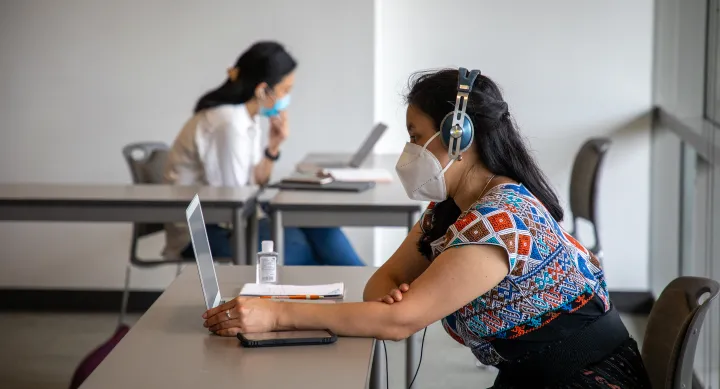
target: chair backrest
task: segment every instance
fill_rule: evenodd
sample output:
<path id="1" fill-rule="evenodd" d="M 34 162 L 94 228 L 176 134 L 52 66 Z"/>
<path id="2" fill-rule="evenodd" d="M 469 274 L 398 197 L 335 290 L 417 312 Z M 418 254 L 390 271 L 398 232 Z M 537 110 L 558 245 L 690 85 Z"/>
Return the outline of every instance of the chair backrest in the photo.
<path id="1" fill-rule="evenodd" d="M 169 149 L 168 145 L 160 142 L 139 142 L 130 144 L 124 147 L 122 151 L 124 157 L 129 167 L 132 178 L 134 184 L 161 184 L 163 181 L 163 175 Z M 135 232 L 138 238 L 161 231 L 165 228 L 162 224 L 135 223 Z"/>
<path id="2" fill-rule="evenodd" d="M 575 158 L 572 170 L 570 184 L 570 206 L 573 219 L 573 234 L 577 233 L 576 222 L 577 218 L 582 218 L 592 223 L 594 232 L 595 243 L 595 247 L 590 249 L 594 254 L 599 254 L 600 248 L 598 229 L 597 225 L 598 223 L 596 212 L 600 173 L 599 173 L 607 151 L 611 144 L 611 140 L 607 138 L 591 138 L 582 145 Z"/>
<path id="3" fill-rule="evenodd" d="M 720 292 L 720 284 L 713 280 L 700 277 L 679 277 L 668 284 L 653 306 L 648 321 L 642 349 L 642 356 L 653 388 L 659 389 L 692 388 L 694 358 L 701 327 L 712 302 Z"/>
<path id="4" fill-rule="evenodd" d="M 168 145 L 160 142 L 141 142 L 130 144 L 124 147 L 122 151 L 131 173 L 134 184 L 159 184 L 163 182 L 163 173 L 168 151 L 169 149 Z"/>

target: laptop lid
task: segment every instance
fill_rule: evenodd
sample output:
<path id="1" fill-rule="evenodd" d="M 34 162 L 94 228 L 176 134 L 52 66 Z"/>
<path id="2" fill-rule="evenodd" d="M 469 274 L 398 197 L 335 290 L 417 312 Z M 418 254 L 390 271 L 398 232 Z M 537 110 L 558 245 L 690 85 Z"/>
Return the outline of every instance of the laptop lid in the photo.
<path id="1" fill-rule="evenodd" d="M 373 129 L 368 136 L 360 148 L 352 158 L 349 163 L 349 167 L 359 168 L 365 160 L 372 151 L 375 145 L 383 135 L 388 126 L 383 123 L 378 123 Z"/>
<path id="2" fill-rule="evenodd" d="M 213 308 L 219 305 L 221 299 L 220 292 L 211 252 L 206 228 L 198 195 L 196 194 L 186 210 L 186 217 L 192 244 L 196 259 L 201 285 L 205 300 L 207 309 Z"/>

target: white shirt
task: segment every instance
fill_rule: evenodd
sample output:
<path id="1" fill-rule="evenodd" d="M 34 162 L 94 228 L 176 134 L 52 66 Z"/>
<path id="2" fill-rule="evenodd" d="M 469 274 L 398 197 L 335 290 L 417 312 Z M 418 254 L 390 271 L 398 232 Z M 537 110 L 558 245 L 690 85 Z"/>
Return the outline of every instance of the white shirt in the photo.
<path id="1" fill-rule="evenodd" d="M 224 105 L 202 111 L 194 115 L 185 125 L 176 138 L 169 152 L 164 174 L 165 183 L 179 185 L 197 185 L 239 187 L 254 184 L 254 168 L 261 161 L 263 154 L 261 147 L 261 129 L 256 118 L 249 115 L 245 105 Z M 166 224 L 166 246 L 162 254 L 167 258 L 179 258 L 180 254 L 190 242 L 189 234 L 185 223 Z"/>

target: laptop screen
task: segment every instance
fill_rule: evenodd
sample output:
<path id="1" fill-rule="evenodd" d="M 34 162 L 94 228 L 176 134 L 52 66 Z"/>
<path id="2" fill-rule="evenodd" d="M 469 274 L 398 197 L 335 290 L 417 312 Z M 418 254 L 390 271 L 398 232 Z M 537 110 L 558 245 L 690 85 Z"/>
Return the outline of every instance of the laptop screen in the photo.
<path id="1" fill-rule="evenodd" d="M 365 160 L 372 151 L 375 145 L 379 140 L 382 136 L 387 128 L 387 125 L 382 123 L 378 123 L 373 129 L 366 139 L 363 144 L 353 157 L 349 163 L 349 166 L 355 168 L 360 167 Z"/>
<path id="2" fill-rule="evenodd" d="M 212 308 L 219 293 L 219 288 L 217 280 L 212 256 L 208 240 L 208 237 L 200 204 L 197 196 L 188 207 L 187 216 L 188 225 L 195 254 L 199 273 L 207 308 Z"/>

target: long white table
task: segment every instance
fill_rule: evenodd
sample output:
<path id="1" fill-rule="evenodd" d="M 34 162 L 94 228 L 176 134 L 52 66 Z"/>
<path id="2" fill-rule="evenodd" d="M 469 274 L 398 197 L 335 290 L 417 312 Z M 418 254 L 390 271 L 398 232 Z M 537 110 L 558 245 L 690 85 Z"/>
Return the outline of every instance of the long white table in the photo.
<path id="1" fill-rule="evenodd" d="M 205 309 L 197 269 L 194 265 L 189 265 L 144 315 L 80 388 L 85 389 L 170 388 L 176 389 L 219 388 L 263 389 L 267 388 L 366 389 L 370 383 L 371 365 L 375 343 L 374 339 L 340 337 L 336 343 L 331 345 L 247 349 L 240 346 L 238 338 L 214 336 L 203 328 L 201 315 Z M 342 281 L 346 286 L 346 301 L 361 301 L 364 285 L 375 269 L 368 267 L 286 267 L 279 269 L 279 278 L 283 283 L 312 284 Z M 243 284 L 255 281 L 255 268 L 250 266 L 216 266 L 223 297 L 236 295 Z M 384 372 L 378 372 L 382 377 L 384 383 Z"/>
<path id="2" fill-rule="evenodd" d="M 361 193 L 311 191 L 280 191 L 269 198 L 269 204 L 272 226 L 273 240 L 278 247 L 276 251 L 283 252 L 283 227 L 406 227 L 409 231 L 418 220 L 422 207 L 422 203 L 408 198 L 400 182 L 396 179 L 391 183 L 379 183 L 373 188 Z M 406 385 L 410 384 L 418 365 L 421 338 L 416 334 L 407 339 L 406 358 Z M 373 168 L 382 168 L 394 173 L 397 156 L 387 155 L 369 157 L 362 167 Z M 303 164 L 310 164 L 325 161 L 349 160 L 350 155 L 340 154 L 310 154 L 303 160 Z"/>
<path id="3" fill-rule="evenodd" d="M 282 190 L 276 193 L 268 200 L 272 221 L 273 239 L 278 246 L 277 251 L 282 253 L 283 235 L 283 227 L 290 227 L 406 227 L 409 231 L 418 220 L 422 204 L 408 198 L 399 181 L 388 183 L 379 183 L 373 188 L 360 193 L 321 191 Z M 397 156 L 371 156 L 364 167 L 375 168 L 383 168 L 393 172 Z M 350 156 L 321 154 L 311 154 L 302 162 L 308 164 L 316 161 L 348 158 Z"/>
<path id="4" fill-rule="evenodd" d="M 0 184 L 0 221 L 52 221 L 75 222 L 123 222 L 144 223 L 185 222 L 185 210 L 196 192 L 201 199 L 205 221 L 209 223 L 233 223 L 234 229 L 233 262 L 237 264 L 249 264 L 257 250 L 256 201 L 258 189 L 254 187 L 240 188 L 224 188 L 159 185 L 68 184 L 67 184 Z"/>
<path id="5" fill-rule="evenodd" d="M 234 263 L 249 264 L 257 251 L 256 204 L 257 188 L 224 188 L 153 185 L 36 184 L 0 184 L 0 221 L 128 222 L 147 223 L 184 221 L 184 211 L 194 194 L 199 192 L 206 223 L 234 223 Z M 397 226 L 409 229 L 416 223 L 421 209 L 421 204 L 407 197 L 399 182 L 379 184 L 373 189 L 360 193 L 279 191 L 269 201 L 273 223 L 273 239 L 278 246 L 277 252 L 282 250 L 282 228 L 286 226 L 312 227 L 327 226 L 359 226 L 370 227 Z M 420 338 L 416 334 L 407 340 L 407 379 L 409 383 L 418 365 Z M 392 170 L 397 159 L 393 156 L 374 156 L 366 163 L 366 167 L 381 167 Z M 344 156 L 313 155 L 305 161 L 313 161 Z M 374 385 L 380 385 L 381 378 L 376 375 Z M 381 358 L 375 358 L 375 364 L 381 364 Z"/>

